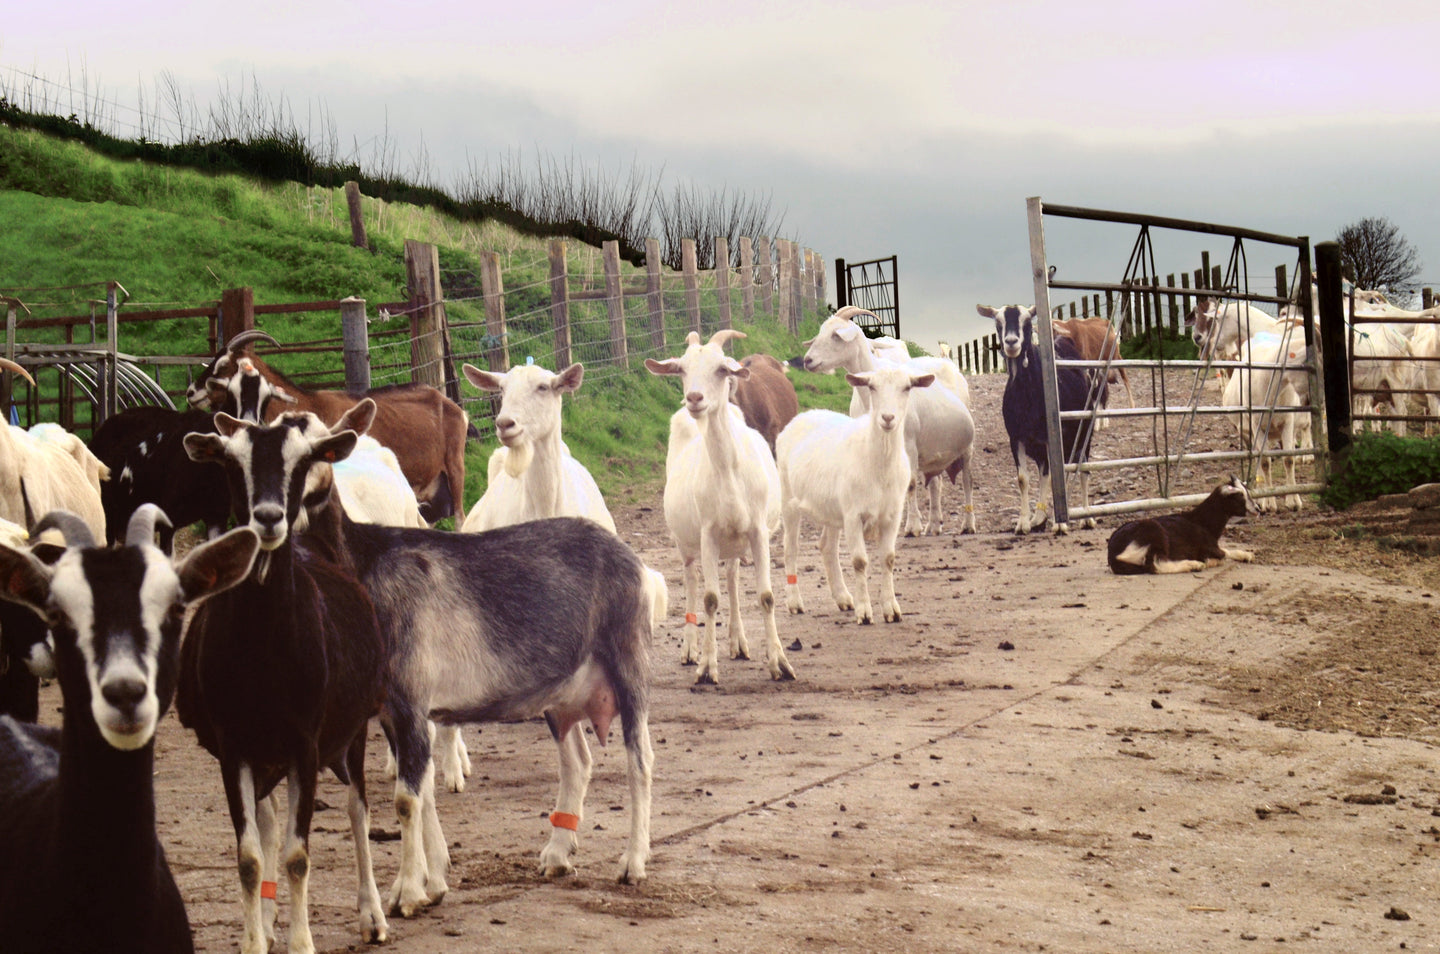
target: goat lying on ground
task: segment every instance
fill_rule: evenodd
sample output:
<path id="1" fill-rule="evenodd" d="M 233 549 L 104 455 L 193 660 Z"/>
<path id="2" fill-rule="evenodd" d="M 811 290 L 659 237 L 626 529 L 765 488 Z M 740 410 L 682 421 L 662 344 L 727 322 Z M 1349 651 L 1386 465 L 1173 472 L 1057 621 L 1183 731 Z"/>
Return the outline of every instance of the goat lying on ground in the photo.
<path id="1" fill-rule="evenodd" d="M 1033 342 L 1035 307 L 1014 305 L 997 308 L 977 304 L 977 312 L 995 320 L 1007 364 L 1008 378 L 1002 400 L 1002 409 L 1016 471 L 1021 501 L 1015 533 L 1023 534 L 1046 524 L 1052 479 L 1039 350 Z M 1090 376 L 1077 367 L 1055 367 L 1058 400 L 1061 412 L 1087 410 L 1091 393 Z M 1063 453 L 1065 462 L 1085 462 L 1089 459 L 1092 418 L 1061 419 Z M 1030 511 L 1029 479 L 1026 466 L 1027 458 L 1035 463 L 1040 479 L 1033 517 Z M 1054 339 L 1056 358 L 1078 360 L 1079 353 L 1069 339 L 1061 336 Z M 1079 472 L 1082 501 L 1088 506 L 1089 494 L 1088 472 Z M 1106 383 L 1099 382 L 1098 400 L 1104 401 Z M 1084 527 L 1094 527 L 1094 518 L 1085 518 Z M 1067 525 L 1057 523 L 1056 532 L 1068 531 Z"/>
<path id="2" fill-rule="evenodd" d="M 148 505 L 135 513 L 121 548 L 98 548 L 85 525 L 71 514 L 56 514 L 40 523 L 60 526 L 70 544 L 52 568 L 27 551 L 0 545 L 0 595 L 51 621 L 64 714 L 63 727 L 58 732 L 0 717 L 0 918 L 6 954 L 93 952 L 173 953 L 193 951 L 185 908 L 155 833 L 154 734 L 174 692 L 183 611 L 239 581 L 248 573 L 259 544 L 254 532 L 244 528 L 196 548 L 177 566 L 155 547 L 152 533 L 164 516 Z"/>
<path id="3" fill-rule="evenodd" d="M 1191 572 L 1217 565 L 1226 558 L 1251 563 L 1254 555 L 1248 551 L 1221 547 L 1219 541 L 1229 519 L 1253 511 L 1254 507 L 1244 484 L 1233 476 L 1230 481 L 1217 487 L 1205 500 L 1189 511 L 1128 522 L 1117 529 L 1108 540 L 1108 561 L 1112 572 L 1118 575 Z"/>
<path id="4" fill-rule="evenodd" d="M 880 608 L 886 622 L 899 622 L 902 616 L 894 588 L 895 543 L 910 481 L 910 467 L 905 452 L 906 413 L 912 389 L 932 386 L 934 375 L 916 375 L 902 368 L 887 367 L 872 372 L 847 374 L 847 383 L 867 391 L 870 408 L 866 417 L 853 418 L 828 410 L 810 410 L 796 417 L 781 434 L 777 445 L 784 524 L 784 558 L 787 577 L 787 604 L 792 614 L 805 611 L 796 576 L 801 516 L 820 524 L 820 547 L 830 592 L 841 610 L 854 610 L 856 623 L 869 624 L 873 618 L 868 581 L 867 535 L 877 543 L 882 574 Z M 837 545 L 842 531 L 851 552 L 860 598 L 857 603 L 846 586 L 840 568 Z"/>

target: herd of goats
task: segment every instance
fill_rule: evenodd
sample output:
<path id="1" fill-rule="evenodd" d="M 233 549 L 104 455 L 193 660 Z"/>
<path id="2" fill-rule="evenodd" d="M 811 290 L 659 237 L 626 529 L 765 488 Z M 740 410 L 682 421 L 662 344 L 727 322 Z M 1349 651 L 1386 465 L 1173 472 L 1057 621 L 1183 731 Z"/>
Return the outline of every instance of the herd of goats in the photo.
<path id="1" fill-rule="evenodd" d="M 437 776 L 458 791 L 470 766 L 457 725 L 544 716 L 559 752 L 559 787 L 539 868 L 549 877 L 571 872 L 592 764 L 585 723 L 603 745 L 618 717 L 626 753 L 631 829 L 617 877 L 639 883 L 649 855 L 652 752 L 648 728 L 651 631 L 668 612 L 668 585 L 621 541 L 595 481 L 561 439 L 561 398 L 582 386 L 584 368 L 463 369 L 471 385 L 500 396 L 486 491 L 452 533 L 428 525 L 462 510 L 467 415 L 435 388 L 405 384 L 357 395 L 299 387 L 250 352 L 261 331 L 234 338 L 189 389 L 189 411 L 135 408 L 106 419 L 88 446 L 55 425 L 0 426 L 0 927 L 5 951 L 192 951 L 186 911 L 155 832 L 153 776 L 155 727 L 169 706 L 217 760 L 236 840 L 246 954 L 272 946 L 280 872 L 288 882 L 290 951 L 313 951 L 307 912 L 308 844 L 318 772 L 329 767 L 348 788 L 362 941 L 385 941 L 388 915 L 410 916 L 444 897 L 449 856 L 436 808 Z M 724 348 L 742 332 L 691 333 L 681 356 L 644 362 L 652 374 L 679 377 L 683 404 L 670 420 L 663 513 L 685 567 L 684 659 L 701 683 L 716 683 L 721 565 L 728 577 L 730 657 L 750 657 L 739 605 L 741 560 L 753 565 L 770 677 L 795 679 L 777 631 L 769 539 L 782 524 L 787 610 L 804 613 L 797 568 L 802 521 L 816 526 L 829 595 L 860 624 L 902 619 L 894 582 L 897 534 L 940 532 L 942 477 L 963 487 L 962 534 L 976 531 L 971 469 L 975 435 L 967 383 L 951 361 L 912 356 L 902 341 L 867 338 L 849 306 L 824 321 L 802 360 L 807 371 L 843 371 L 854 392 L 849 414 L 800 408 L 785 365 L 763 353 L 736 360 Z M 1002 406 L 1021 497 L 1017 534 L 1043 526 L 1050 475 L 1033 307 L 978 308 L 995 321 L 1009 370 Z M 1109 541 L 1114 573 L 1183 572 L 1250 555 L 1218 544 L 1227 519 L 1254 507 L 1244 485 L 1232 479 L 1190 512 L 1124 524 Z M 1266 364 L 1231 375 L 1227 404 L 1281 388 L 1284 407 L 1308 404 L 1303 344 L 1273 318 L 1201 301 L 1194 331 L 1206 352 Z M 400 868 L 383 902 L 370 864 L 364 758 L 369 719 L 378 718 L 393 755 Z M 1056 356 L 1078 362 L 1114 357 L 1115 336 L 1104 319 L 1054 323 Z M 1108 386 L 1098 371 L 1057 367 L 1061 409 L 1084 409 Z M 39 677 L 56 679 L 65 704 L 61 728 L 37 725 Z M 1088 448 L 1094 417 L 1062 420 L 1067 460 Z M 173 555 L 174 528 L 204 522 L 207 538 L 181 557 Z M 1277 415 L 1281 441 L 1303 441 L 1309 415 Z M 878 611 L 867 581 L 873 546 L 881 573 Z M 856 591 L 847 586 L 838 554 L 844 536 Z M 1040 473 L 1033 512 L 1026 460 Z"/>

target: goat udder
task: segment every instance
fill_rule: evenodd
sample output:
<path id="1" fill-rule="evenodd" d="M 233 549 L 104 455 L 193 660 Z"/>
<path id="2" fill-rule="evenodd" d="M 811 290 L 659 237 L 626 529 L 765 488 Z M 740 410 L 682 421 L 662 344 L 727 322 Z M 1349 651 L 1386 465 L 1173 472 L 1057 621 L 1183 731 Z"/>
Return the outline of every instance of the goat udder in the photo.
<path id="1" fill-rule="evenodd" d="M 603 747 L 607 744 L 610 724 L 618 712 L 614 693 L 609 685 L 603 682 L 594 688 L 589 696 L 580 707 L 573 709 L 566 708 L 553 712 L 557 722 L 557 736 L 562 739 L 573 726 L 587 717 L 594 727 L 598 744 Z"/>

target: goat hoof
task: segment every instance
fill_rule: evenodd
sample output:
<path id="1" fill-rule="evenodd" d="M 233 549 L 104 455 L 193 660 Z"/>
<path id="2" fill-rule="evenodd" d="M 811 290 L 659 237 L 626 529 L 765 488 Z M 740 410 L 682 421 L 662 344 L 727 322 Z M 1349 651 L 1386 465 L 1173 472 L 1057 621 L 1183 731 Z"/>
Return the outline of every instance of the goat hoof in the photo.
<path id="1" fill-rule="evenodd" d="M 718 685 L 718 680 L 712 672 L 706 671 L 702 671 L 696 675 L 694 685 Z"/>
<path id="2" fill-rule="evenodd" d="M 734 651 L 731 654 L 731 660 L 742 660 L 749 661 L 751 658 L 747 649 L 742 648 Z"/>
<path id="3" fill-rule="evenodd" d="M 693 659 L 682 659 L 681 664 L 682 667 L 687 667 L 694 666 L 698 665 L 697 661 Z"/>
<path id="4" fill-rule="evenodd" d="M 794 681 L 796 677 L 795 671 L 787 661 L 782 659 L 771 673 L 773 681 Z"/>

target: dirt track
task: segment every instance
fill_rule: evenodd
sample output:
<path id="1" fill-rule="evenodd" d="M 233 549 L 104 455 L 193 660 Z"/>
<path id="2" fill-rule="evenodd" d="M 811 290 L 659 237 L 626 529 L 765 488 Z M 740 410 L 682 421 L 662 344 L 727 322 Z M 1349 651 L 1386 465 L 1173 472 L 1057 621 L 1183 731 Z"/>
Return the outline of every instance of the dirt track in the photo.
<path id="1" fill-rule="evenodd" d="M 597 749 L 577 877 L 550 883 L 532 873 L 554 794 L 554 751 L 542 722 L 467 729 L 476 770 L 464 794 L 440 794 L 440 813 L 452 846 L 451 894 L 414 921 L 391 920 L 393 951 L 569 950 L 732 951 L 1331 951 L 1432 950 L 1437 946 L 1434 854 L 1440 851 L 1440 782 L 1434 770 L 1436 683 L 1435 562 L 1337 535 L 1357 518 L 1254 517 L 1230 536 L 1257 553 L 1257 562 L 1178 577 L 1114 578 L 1105 567 L 1104 544 L 1116 521 L 1066 537 L 1013 537 L 1014 477 L 998 419 L 998 379 L 974 381 L 981 450 L 980 535 L 901 541 L 899 577 L 904 622 L 859 628 L 825 596 L 813 550 L 802 563 L 809 614 L 778 620 L 799 681 L 773 685 L 758 661 L 721 660 L 721 687 L 695 690 L 678 662 L 679 572 L 658 505 L 616 513 L 624 537 L 671 581 L 674 613 L 656 641 L 654 851 L 645 885 L 624 889 L 611 881 L 628 827 L 622 751 Z M 157 781 L 161 831 L 203 950 L 236 950 L 239 908 L 233 844 L 216 765 L 169 716 L 161 730 Z M 320 951 L 355 947 L 354 878 L 342 789 L 327 777 L 313 837 L 312 924 Z M 395 830 L 376 737 L 371 743 L 375 824 Z M 397 842 L 376 844 L 376 877 L 384 891 L 396 871 Z M 746 617 L 753 644 L 761 622 L 753 610 Z"/>

